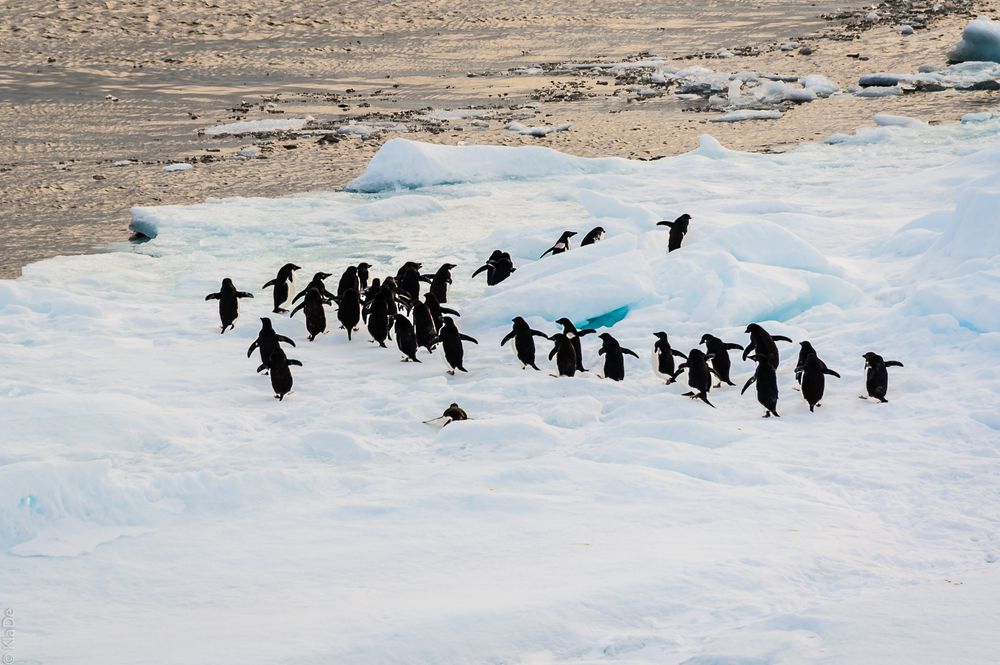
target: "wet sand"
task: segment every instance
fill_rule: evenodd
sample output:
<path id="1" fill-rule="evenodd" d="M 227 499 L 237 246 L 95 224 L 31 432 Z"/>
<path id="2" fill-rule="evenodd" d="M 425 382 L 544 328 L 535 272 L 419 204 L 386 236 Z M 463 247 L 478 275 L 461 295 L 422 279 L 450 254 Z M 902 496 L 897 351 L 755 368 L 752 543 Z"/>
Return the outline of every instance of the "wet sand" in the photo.
<path id="1" fill-rule="evenodd" d="M 771 152 L 866 125 L 877 111 L 909 115 L 932 122 L 958 119 L 963 113 L 997 106 L 998 93 L 948 91 L 869 100 L 846 94 L 786 109 L 781 119 L 728 124 L 708 123 L 709 114 L 669 93 L 644 100 L 630 90 L 629 82 L 593 72 L 552 69 L 555 63 L 637 59 L 642 52 L 722 71 L 772 71 L 788 75 L 824 74 L 846 89 L 863 73 L 882 71 L 915 72 L 920 63 L 942 63 L 971 15 L 996 14 L 997 0 L 969 7 L 958 2 L 910 36 L 900 36 L 895 16 L 862 31 L 855 11 L 829 21 L 820 15 L 840 13 L 842 5 L 780 1 L 690 4 L 588 2 L 565 7 L 543 2 L 520 3 L 510 8 L 491 3 L 353 3 L 348 6 L 263 0 L 234 11 L 230 2 L 30 1 L 0 5 L 0 183 L 0 276 L 15 276 L 26 263 L 57 254 L 94 251 L 107 243 L 126 239 L 131 205 L 181 203 L 223 196 L 278 196 L 300 191 L 336 189 L 358 174 L 384 141 L 396 136 L 431 142 L 545 145 L 577 155 L 611 155 L 647 159 L 688 151 L 708 131 L 730 148 Z M 319 142 L 319 134 L 211 138 L 199 131 L 235 120 L 296 118 L 313 116 L 312 129 L 331 131 L 348 121 L 394 123 L 408 130 Z M 527 125 L 572 123 L 572 129 L 540 138 L 520 135 L 503 128 L 512 119 Z M 440 121 L 422 117 L 421 109 L 481 108 L 483 118 Z M 180 160 L 195 164 L 189 172 L 163 173 L 162 166 Z M 256 145 L 262 158 L 238 159 L 238 150 Z M 742 55 L 728 58 L 704 58 L 722 47 Z M 777 45 L 791 39 L 800 47 L 784 52 Z M 919 3 L 896 11 L 920 14 Z M 515 68 L 528 68 L 529 74 L 510 74 Z"/>

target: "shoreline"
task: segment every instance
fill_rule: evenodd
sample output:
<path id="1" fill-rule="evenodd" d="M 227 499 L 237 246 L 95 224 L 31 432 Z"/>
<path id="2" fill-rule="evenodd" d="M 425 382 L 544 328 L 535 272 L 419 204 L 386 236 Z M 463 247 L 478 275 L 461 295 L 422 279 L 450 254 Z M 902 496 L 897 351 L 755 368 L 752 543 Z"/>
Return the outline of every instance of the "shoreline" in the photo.
<path id="1" fill-rule="evenodd" d="M 996 91 L 923 93 L 871 100 L 845 93 L 817 102 L 786 107 L 781 119 L 713 124 L 697 103 L 681 101 L 669 90 L 648 99 L 629 90 L 639 84 L 611 73 L 556 70 L 528 51 L 501 71 L 491 68 L 484 55 L 478 62 L 485 68 L 466 72 L 412 74 L 414 64 L 375 59 L 369 69 L 392 72 L 383 76 L 348 74 L 330 80 L 238 76 L 223 83 L 212 80 L 202 50 L 195 53 L 198 67 L 166 77 L 138 64 L 130 78 L 98 66 L 87 74 L 75 101 L 34 92 L 57 75 L 22 73 L 20 92 L 11 68 L 0 70 L 0 91 L 13 102 L 0 108 L 0 120 L 16 128 L 0 159 L 0 176 L 6 180 L 1 202 L 8 214 L 2 233 L 0 277 L 16 276 L 24 265 L 54 255 L 96 252 L 109 243 L 127 239 L 128 211 L 133 205 L 165 205 L 236 196 L 279 196 L 298 191 L 335 190 L 360 173 L 383 142 L 395 136 L 437 143 L 486 143 L 502 145 L 542 145 L 575 155 L 653 159 L 692 150 L 700 134 L 708 132 L 729 148 L 761 152 L 778 151 L 862 126 L 879 112 L 913 116 L 934 124 L 997 104 Z M 780 40 L 749 46 L 731 43 L 732 58 L 706 57 L 704 51 L 663 59 L 676 66 L 700 65 L 720 72 L 769 71 L 793 75 L 824 74 L 845 90 L 862 74 L 880 71 L 913 72 L 924 62 L 941 63 L 970 16 L 966 5 L 954 6 L 955 13 L 927 18 L 926 27 L 909 36 L 898 35 L 891 11 L 871 27 L 857 23 L 858 9 L 835 25 L 817 18 L 827 28 L 809 37 L 797 37 L 797 49 L 781 50 Z M 317 133 L 212 137 L 201 132 L 214 126 L 249 119 L 280 119 L 312 117 Z M 381 129 L 368 136 L 332 134 L 350 121 L 406 126 L 406 134 Z M 541 137 L 519 134 L 506 128 L 510 121 L 529 126 L 569 124 L 571 129 Z M 474 107 L 483 110 L 484 117 L 424 118 L 428 107 L 436 110 Z M 162 166 L 178 161 L 195 165 L 187 172 L 163 173 Z M 629 55 L 601 59 L 651 57 L 636 50 Z M 579 62 L 592 62 L 592 52 L 578 54 Z M 982 11 L 995 11 L 995 1 L 979 5 Z M 78 71 L 64 74 L 79 86 Z M 311 48 L 303 40 L 289 52 Z M 240 158 L 241 149 L 257 156 Z"/>

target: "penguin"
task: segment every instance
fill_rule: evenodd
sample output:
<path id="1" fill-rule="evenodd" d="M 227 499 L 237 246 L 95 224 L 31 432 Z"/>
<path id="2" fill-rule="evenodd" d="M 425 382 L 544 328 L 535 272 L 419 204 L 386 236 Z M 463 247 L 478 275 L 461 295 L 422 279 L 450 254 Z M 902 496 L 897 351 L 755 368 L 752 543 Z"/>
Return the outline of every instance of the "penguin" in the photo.
<path id="1" fill-rule="evenodd" d="M 674 355 L 687 360 L 687 356 L 681 352 L 671 348 L 669 342 L 668 337 L 666 332 L 661 331 L 653 334 L 658 339 L 654 343 L 652 356 L 654 373 L 668 385 L 674 382 L 679 371 L 675 366 Z"/>
<path id="2" fill-rule="evenodd" d="M 886 361 L 879 355 L 872 352 L 867 352 L 863 357 L 866 361 L 865 365 L 866 377 L 866 388 L 868 395 L 876 399 L 881 403 L 886 403 L 889 401 L 885 397 L 887 392 L 888 382 L 888 375 L 887 368 L 893 366 L 903 367 L 904 365 L 898 361 Z M 868 399 L 862 394 L 861 399 Z"/>
<path id="3" fill-rule="evenodd" d="M 686 361 L 677 367 L 677 373 L 684 369 L 688 370 L 688 384 L 693 390 L 683 394 L 694 399 L 700 399 L 710 406 L 716 408 L 707 398 L 712 386 L 712 380 L 711 375 L 716 372 L 708 364 L 710 357 L 697 348 L 693 348 L 689 351 Z"/>
<path id="4" fill-rule="evenodd" d="M 337 298 L 342 297 L 345 292 L 352 289 L 360 293 L 360 281 L 358 275 L 356 266 L 349 266 L 342 275 L 338 284 L 337 293 Z"/>
<path id="5" fill-rule="evenodd" d="M 417 351 L 417 342 L 413 326 L 408 317 L 402 314 L 397 314 L 392 317 L 396 339 L 397 346 L 404 355 L 403 362 L 422 362 L 416 357 Z"/>
<path id="6" fill-rule="evenodd" d="M 605 356 L 604 373 L 604 377 L 617 381 L 623 381 L 625 374 L 624 362 L 623 358 L 624 354 L 632 355 L 638 359 L 638 355 L 630 349 L 621 346 L 619 342 L 609 333 L 603 333 L 598 336 L 602 341 L 602 346 L 597 354 Z"/>
<path id="7" fill-rule="evenodd" d="M 420 281 L 428 281 L 418 272 L 422 264 L 414 262 L 407 262 L 397 271 L 396 281 L 398 288 L 398 292 L 406 296 L 410 304 L 418 301 L 420 296 Z"/>
<path id="8" fill-rule="evenodd" d="M 563 333 L 571 342 L 575 350 L 577 362 L 577 370 L 581 372 L 589 371 L 583 367 L 582 358 L 582 346 L 579 338 L 589 334 L 596 333 L 596 330 L 592 329 L 577 330 L 573 323 L 567 317 L 562 317 L 554 322 L 563 326 Z"/>
<path id="9" fill-rule="evenodd" d="M 605 235 L 605 230 L 599 226 L 591 230 L 584 238 L 581 243 L 581 247 L 597 243 L 603 239 Z"/>
<path id="10" fill-rule="evenodd" d="M 537 336 L 549 339 L 545 333 L 531 329 L 529 325 L 521 316 L 512 319 L 513 326 L 511 332 L 506 335 L 500 343 L 501 347 L 513 338 L 514 342 L 514 350 L 516 357 L 522 362 L 522 370 L 529 366 L 536 370 L 540 370 L 535 363 L 535 346 L 533 337 Z"/>
<path id="11" fill-rule="evenodd" d="M 778 390 L 776 374 L 776 367 L 770 364 L 768 360 L 755 355 L 750 358 L 758 363 L 754 375 L 749 378 L 741 391 L 741 395 L 745 393 L 751 384 L 756 383 L 756 390 L 758 402 L 766 409 L 764 416 L 766 418 L 771 416 L 780 417 L 776 410 L 778 398 Z"/>
<path id="12" fill-rule="evenodd" d="M 271 320 L 266 317 L 261 317 L 262 326 L 257 338 L 249 347 L 247 351 L 247 358 L 251 357 L 254 349 L 259 349 L 261 364 L 257 369 L 258 373 L 263 370 L 268 370 L 269 366 L 269 359 L 271 354 L 275 349 L 280 348 L 279 342 L 283 342 L 295 347 L 296 345 L 293 340 L 285 336 L 277 334 L 273 328 Z"/>
<path id="13" fill-rule="evenodd" d="M 466 412 L 460 407 L 456 403 L 452 403 L 444 412 L 440 417 L 422 422 L 425 424 L 431 424 L 443 420 L 442 428 L 455 421 L 463 421 L 468 419 Z"/>
<path id="14" fill-rule="evenodd" d="M 801 384 L 806 360 L 810 354 L 816 354 L 816 351 L 809 341 L 800 342 L 800 350 L 794 371 L 797 384 Z"/>
<path id="15" fill-rule="evenodd" d="M 223 279 L 219 292 L 208 294 L 205 298 L 206 301 L 215 299 L 219 300 L 219 313 L 222 326 L 220 334 L 222 334 L 228 329 L 234 329 L 234 321 L 238 318 L 239 312 L 239 299 L 244 298 L 251 298 L 255 297 L 251 293 L 247 292 L 238 291 L 234 285 L 231 279 L 227 277 Z"/>
<path id="16" fill-rule="evenodd" d="M 312 288 L 307 291 L 302 303 L 296 306 L 290 313 L 291 318 L 301 309 L 305 309 L 306 325 L 307 330 L 309 333 L 308 341 L 314 341 L 316 336 L 326 331 L 326 314 L 324 308 L 324 304 L 330 303 L 320 293 L 318 289 Z"/>
<path id="17" fill-rule="evenodd" d="M 479 274 L 483 272 L 487 272 L 487 284 L 490 286 L 494 285 L 492 278 L 495 262 L 502 257 L 503 253 L 501 250 L 497 249 L 492 252 L 490 256 L 484 264 L 478 268 L 471 274 L 474 279 Z"/>
<path id="18" fill-rule="evenodd" d="M 357 272 L 360 288 L 358 293 L 364 293 L 369 285 L 369 270 L 372 266 L 365 262 L 360 262 L 357 266 Z"/>
<path id="19" fill-rule="evenodd" d="M 512 260 L 509 253 L 498 250 L 494 250 L 490 257 L 485 264 L 476 270 L 472 275 L 473 278 L 482 272 L 486 271 L 487 277 L 487 286 L 493 286 L 502 282 L 510 276 L 515 270 Z"/>
<path id="20" fill-rule="evenodd" d="M 565 231 L 556 242 L 553 246 L 546 250 L 539 258 L 544 258 L 547 254 L 551 253 L 554 255 L 564 253 L 570 249 L 570 238 L 578 233 L 571 231 Z"/>
<path id="21" fill-rule="evenodd" d="M 668 240 L 668 253 L 679 249 L 687 232 L 691 216 L 686 213 L 681 215 L 672 222 L 668 221 L 661 221 L 656 225 L 668 226 L 670 229 Z"/>
<path id="22" fill-rule="evenodd" d="M 431 284 L 429 288 L 429 292 L 434 294 L 440 304 L 447 303 L 448 285 L 452 283 L 451 270 L 457 267 L 455 264 L 445 263 L 431 276 L 424 276 L 430 278 Z"/>
<path id="23" fill-rule="evenodd" d="M 276 277 L 264 284 L 262 288 L 273 286 L 273 302 L 274 304 L 273 313 L 283 313 L 288 311 L 285 306 L 289 304 L 289 298 L 295 293 L 294 288 L 294 271 L 299 270 L 300 267 L 292 263 L 287 263 L 279 269 Z"/>
<path id="24" fill-rule="evenodd" d="M 361 305 L 360 296 L 357 290 L 353 288 L 348 288 L 339 299 L 337 317 L 341 324 L 346 329 L 349 342 L 352 338 L 352 332 L 356 330 L 361 318 Z"/>
<path id="25" fill-rule="evenodd" d="M 796 368 L 796 375 L 801 385 L 802 396 L 809 405 L 810 412 L 814 412 L 814 408 L 820 405 L 825 389 L 825 374 L 841 378 L 838 373 L 828 368 L 824 362 L 817 357 L 815 353 L 810 353 L 802 364 L 801 373 Z"/>
<path id="26" fill-rule="evenodd" d="M 726 343 L 714 336 L 706 333 L 701 337 L 700 344 L 705 345 L 707 354 L 712 356 L 711 364 L 716 374 L 719 378 L 719 383 L 714 387 L 721 387 L 723 382 L 731 386 L 735 385 L 732 381 L 730 376 L 731 366 L 731 360 L 729 356 L 729 350 L 743 350 L 744 346 L 733 343 Z"/>
<path id="27" fill-rule="evenodd" d="M 445 360 L 450 369 L 447 373 L 454 375 L 456 370 L 467 372 L 463 365 L 464 355 L 464 348 L 462 342 L 467 341 L 478 344 L 477 340 L 459 332 L 452 318 L 444 317 L 442 326 L 433 344 L 440 343 L 443 348 Z"/>
<path id="28" fill-rule="evenodd" d="M 433 340 L 437 337 L 439 328 L 434 319 L 433 313 L 429 306 L 424 302 L 419 302 L 414 305 L 413 312 L 413 324 L 416 336 L 417 346 L 425 348 L 429 353 L 433 353 Z M 427 296 L 433 296 L 428 292 L 425 296 L 425 301 Z"/>
<path id="29" fill-rule="evenodd" d="M 745 332 L 749 334 L 751 339 L 750 343 L 745 347 L 742 357 L 745 361 L 751 353 L 755 353 L 757 357 L 765 360 L 773 369 L 777 369 L 779 362 L 779 353 L 775 343 L 777 341 L 793 342 L 787 337 L 779 335 L 772 336 L 757 323 L 752 323 L 747 326 Z"/>
<path id="30" fill-rule="evenodd" d="M 380 347 L 386 348 L 385 340 L 388 338 L 390 325 L 390 318 L 387 307 L 384 301 L 379 300 L 373 303 L 368 310 L 366 324 L 373 341 L 379 344 Z"/>
<path id="31" fill-rule="evenodd" d="M 310 288 L 316 288 L 324 298 L 332 300 L 335 297 L 325 288 L 324 280 L 333 275 L 330 273 L 316 272 L 309 284 L 293 298 L 292 303 L 293 304 L 305 296 L 305 295 Z"/>
<path id="32" fill-rule="evenodd" d="M 303 366 L 299 360 L 292 359 L 288 359 L 285 354 L 280 348 L 276 348 L 271 354 L 268 361 L 270 369 L 270 381 L 275 394 L 275 398 L 281 401 L 285 395 L 292 391 L 293 380 L 289 366 Z"/>
<path id="33" fill-rule="evenodd" d="M 429 292 L 424 295 L 424 303 L 430 311 L 434 321 L 435 329 L 439 329 L 443 324 L 443 318 L 444 314 L 449 314 L 453 316 L 460 317 L 459 312 L 450 308 L 442 307 L 440 303 L 433 293 Z"/>
<path id="34" fill-rule="evenodd" d="M 558 374 L 552 376 L 563 377 L 561 376 L 573 377 L 577 370 L 577 352 L 572 339 L 563 333 L 556 333 L 548 338 L 555 343 L 549 354 L 549 360 L 552 360 L 555 356 Z"/>

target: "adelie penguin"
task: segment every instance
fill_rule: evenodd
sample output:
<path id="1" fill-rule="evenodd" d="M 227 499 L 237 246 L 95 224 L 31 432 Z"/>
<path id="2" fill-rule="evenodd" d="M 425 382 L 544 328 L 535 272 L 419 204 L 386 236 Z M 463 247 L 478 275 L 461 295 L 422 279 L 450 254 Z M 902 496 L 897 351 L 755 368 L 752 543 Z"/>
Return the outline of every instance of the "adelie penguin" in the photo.
<path id="1" fill-rule="evenodd" d="M 745 347 L 742 357 L 745 361 L 752 352 L 756 355 L 759 363 L 763 358 L 775 371 L 779 363 L 779 353 L 775 341 L 793 342 L 788 337 L 777 335 L 772 336 L 758 324 L 752 323 L 747 326 L 745 332 L 750 335 L 751 342 Z"/>
<path id="2" fill-rule="evenodd" d="M 604 377 L 616 381 L 622 381 L 625 375 L 624 358 L 625 353 L 638 359 L 638 355 L 630 349 L 621 346 L 619 342 L 609 333 L 603 333 L 598 336 L 602 341 L 602 346 L 598 353 L 600 355 L 604 355 L 605 360 L 604 367 Z"/>
<path id="3" fill-rule="evenodd" d="M 553 246 L 546 250 L 539 258 L 543 258 L 550 253 L 554 255 L 564 253 L 570 249 L 570 238 L 578 234 L 572 231 L 565 231 L 556 242 Z"/>
<path id="4" fill-rule="evenodd" d="M 448 287 L 452 282 L 451 270 L 457 267 L 455 264 L 445 263 L 431 276 L 424 276 L 430 278 L 430 283 L 429 292 L 433 294 L 437 298 L 438 302 L 443 304 L 447 302 Z"/>
<path id="5" fill-rule="evenodd" d="M 329 278 L 333 274 L 322 272 L 316 272 L 307 286 L 294 297 L 292 301 L 292 304 L 303 298 L 310 288 L 316 288 L 324 298 L 332 300 L 334 295 L 327 290 L 324 283 L 325 279 Z"/>
<path id="6" fill-rule="evenodd" d="M 670 227 L 668 241 L 668 252 L 672 252 L 680 248 L 688 229 L 691 216 L 685 213 L 681 215 L 672 222 L 668 221 L 660 221 L 657 225 Z"/>
<path id="7" fill-rule="evenodd" d="M 231 278 L 224 278 L 219 292 L 208 294 L 205 298 L 206 301 L 215 299 L 219 300 L 219 313 L 222 326 L 220 334 L 224 333 L 228 329 L 234 328 L 234 321 L 238 318 L 239 312 L 239 299 L 244 298 L 253 298 L 254 296 L 248 292 L 238 291 L 234 285 Z"/>
<path id="8" fill-rule="evenodd" d="M 413 325 L 405 315 L 401 314 L 397 314 L 392 317 L 396 339 L 397 347 L 404 355 L 403 362 L 422 362 L 416 357 L 418 347 Z"/>
<path id="9" fill-rule="evenodd" d="M 654 343 L 652 355 L 652 361 L 654 374 L 664 381 L 667 386 L 674 382 L 679 371 L 675 365 L 674 356 L 687 360 L 687 356 L 678 350 L 672 349 L 669 343 L 668 336 L 666 332 L 661 331 L 653 334 L 657 339 Z"/>
<path id="10" fill-rule="evenodd" d="M 357 267 L 355 266 L 349 266 L 342 275 L 339 281 L 337 291 L 337 298 L 341 297 L 347 290 L 352 289 L 359 293 L 361 290 Z"/>
<path id="11" fill-rule="evenodd" d="M 269 360 L 271 355 L 275 350 L 280 348 L 280 342 L 286 343 L 294 347 L 296 346 L 294 341 L 286 336 L 280 335 L 274 330 L 270 319 L 265 317 L 261 317 L 262 326 L 257 338 L 249 347 L 247 351 L 247 357 L 250 358 L 255 349 L 259 349 L 261 364 L 257 369 L 258 373 L 269 369 Z"/>
<path id="12" fill-rule="evenodd" d="M 270 368 L 270 379 L 275 398 L 282 402 L 284 396 L 291 392 L 293 384 L 293 378 L 289 366 L 303 366 L 299 360 L 292 359 L 288 359 L 283 351 L 279 347 L 272 352 L 268 364 Z"/>
<path id="13" fill-rule="evenodd" d="M 449 317 L 444 317 L 443 324 L 433 344 L 440 343 L 443 349 L 446 363 L 450 367 L 449 374 L 454 375 L 456 370 L 466 372 L 464 365 L 464 353 L 463 340 L 478 344 L 477 340 L 467 335 L 460 333 L 453 320 Z"/>
<path id="14" fill-rule="evenodd" d="M 757 356 L 750 358 L 757 362 L 757 367 L 753 376 L 748 379 L 741 391 L 741 395 L 745 393 L 751 384 L 756 383 L 757 400 L 766 410 L 763 417 L 780 416 L 776 411 L 778 396 L 778 390 L 775 369 L 768 361 Z"/>
<path id="15" fill-rule="evenodd" d="M 572 340 L 565 333 L 557 333 L 548 338 L 555 343 L 548 356 L 549 360 L 555 359 L 558 373 L 552 376 L 563 377 L 573 377 L 577 370 L 577 353 Z"/>
<path id="16" fill-rule="evenodd" d="M 262 288 L 273 286 L 273 302 L 274 304 L 273 313 L 283 313 L 288 311 L 287 307 L 290 303 L 290 299 L 294 293 L 294 271 L 299 270 L 300 267 L 292 263 L 287 263 L 279 269 L 276 277 L 264 284 Z"/>
<path id="17" fill-rule="evenodd" d="M 412 311 L 413 317 L 413 325 L 417 342 L 417 346 L 425 348 L 429 353 L 433 353 L 434 341 L 438 334 L 439 327 L 434 318 L 433 312 L 426 302 L 427 297 L 434 297 L 429 292 L 425 296 L 425 302 L 416 302 Z"/>
<path id="18" fill-rule="evenodd" d="M 440 417 L 422 422 L 425 424 L 434 424 L 441 422 L 441 426 L 442 428 L 455 421 L 463 421 L 468 419 L 467 413 L 456 403 L 452 403 L 444 412 Z"/>
<path id="19" fill-rule="evenodd" d="M 719 384 L 714 387 L 721 387 L 723 382 L 729 385 L 735 385 L 732 381 L 730 376 L 731 368 L 731 360 L 729 356 L 729 350 L 743 350 L 744 346 L 733 343 L 725 343 L 720 339 L 710 334 L 704 334 L 700 340 L 700 344 L 705 345 L 707 353 L 711 358 L 711 363 L 716 374 L 719 378 Z"/>
<path id="20" fill-rule="evenodd" d="M 601 241 L 605 236 L 605 230 L 599 226 L 587 233 L 581 243 L 581 247 L 590 245 Z"/>
<path id="21" fill-rule="evenodd" d="M 430 311 L 434 321 L 435 329 L 440 329 L 443 324 L 443 316 L 447 314 L 458 317 L 460 317 L 460 313 L 451 308 L 443 307 L 433 293 L 427 292 L 424 296 L 424 303 Z"/>
<path id="22" fill-rule="evenodd" d="M 816 355 L 816 351 L 809 341 L 800 342 L 800 350 L 794 371 L 797 384 L 801 384 L 806 361 L 809 355 Z"/>
<path id="23" fill-rule="evenodd" d="M 825 375 L 840 377 L 838 373 L 829 369 L 823 361 L 813 352 L 808 355 L 802 364 L 802 369 L 800 373 L 796 368 L 796 375 L 800 382 L 803 399 L 809 404 L 810 412 L 814 412 L 814 407 L 819 406 L 825 391 Z"/>
<path id="24" fill-rule="evenodd" d="M 364 293 L 367 289 L 369 285 L 369 270 L 371 265 L 361 261 L 356 267 L 360 286 L 359 293 Z"/>
<path id="25" fill-rule="evenodd" d="M 508 278 L 515 270 L 512 260 L 509 253 L 499 250 L 495 250 L 485 264 L 476 270 L 472 275 L 472 278 L 485 271 L 487 275 L 487 282 L 488 286 L 493 286 L 502 282 Z"/>
<path id="26" fill-rule="evenodd" d="M 892 366 L 903 367 L 903 363 L 896 361 L 886 361 L 879 355 L 872 352 L 868 352 L 862 357 L 865 359 L 866 385 L 868 396 L 875 398 L 881 403 L 886 403 L 889 401 L 885 397 L 887 393 L 888 381 L 888 375 L 887 368 Z M 861 399 L 868 398 L 862 394 Z"/>
<path id="27" fill-rule="evenodd" d="M 346 329 L 349 342 L 352 338 L 352 332 L 356 330 L 361 318 L 361 302 L 359 292 L 353 288 L 349 288 L 343 293 L 339 299 L 337 314 L 338 319 L 342 326 Z"/>
<path id="28" fill-rule="evenodd" d="M 378 343 L 380 347 L 386 348 L 385 342 L 389 335 L 390 321 L 390 316 L 388 312 L 388 308 L 384 301 L 380 300 L 375 300 L 368 309 L 366 322 L 367 328 L 374 342 Z"/>
<path id="29" fill-rule="evenodd" d="M 513 326 L 511 331 L 500 342 L 501 347 L 513 338 L 514 342 L 514 351 L 517 358 L 522 364 L 522 370 L 529 366 L 536 370 L 540 370 L 535 363 L 535 346 L 533 337 L 537 336 L 548 339 L 546 333 L 531 329 L 529 325 L 521 316 L 512 319 Z"/>
<path id="30" fill-rule="evenodd" d="M 307 292 L 302 303 L 296 306 L 290 313 L 290 317 L 294 317 L 297 312 L 304 309 L 306 320 L 306 327 L 309 334 L 308 341 L 314 341 L 317 336 L 326 331 L 327 323 L 324 305 L 329 303 L 316 288 L 310 288 Z"/>
<path id="31" fill-rule="evenodd" d="M 420 274 L 419 270 L 422 264 L 414 262 L 407 262 L 397 271 L 396 281 L 398 293 L 404 295 L 408 303 L 408 307 L 420 299 L 420 281 L 430 281 Z"/>
<path id="32" fill-rule="evenodd" d="M 707 362 L 712 358 L 696 347 L 689 351 L 686 361 L 677 367 L 677 373 L 687 368 L 688 376 L 688 385 L 693 389 L 683 395 L 695 399 L 699 399 L 714 408 L 713 404 L 707 399 L 712 386 L 712 375 L 714 371 Z"/>
<path id="33" fill-rule="evenodd" d="M 580 338 L 589 334 L 597 333 L 595 329 L 589 329 L 577 330 L 574 324 L 566 317 L 562 317 L 554 322 L 563 326 L 563 333 L 571 343 L 575 351 L 576 359 L 576 369 L 581 372 L 587 372 L 582 363 L 582 346 Z"/>

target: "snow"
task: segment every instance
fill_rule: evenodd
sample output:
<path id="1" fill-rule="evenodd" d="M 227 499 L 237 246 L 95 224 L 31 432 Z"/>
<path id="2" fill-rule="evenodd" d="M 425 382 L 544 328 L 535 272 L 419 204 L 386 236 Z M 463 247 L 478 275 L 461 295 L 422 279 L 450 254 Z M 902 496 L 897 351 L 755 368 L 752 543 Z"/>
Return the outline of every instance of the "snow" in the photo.
<path id="1" fill-rule="evenodd" d="M 926 122 L 910 117 L 884 113 L 880 113 L 873 116 L 873 121 L 880 126 L 895 126 L 917 128 L 928 126 Z"/>
<path id="2" fill-rule="evenodd" d="M 949 54 L 949 59 L 956 62 L 973 61 L 985 61 L 1000 62 L 1000 24 L 985 17 L 979 17 L 968 24 L 963 32 L 962 39 Z"/>
<path id="3" fill-rule="evenodd" d="M 196 205 L 135 208 L 132 225 L 155 239 L 96 255 L 55 258 L 27 266 L 21 279 L 0 283 L 0 606 L 16 608 L 18 658 L 44 664 L 387 663 L 871 664 L 893 662 L 975 665 L 995 660 L 994 628 L 1000 620 L 1000 513 L 997 396 L 1000 383 L 1000 118 L 979 122 L 866 128 L 838 143 L 809 145 L 781 154 L 741 154 L 706 136 L 692 153 L 649 162 L 571 157 L 542 147 L 439 146 L 394 139 L 385 144 L 349 192 L 207 201 Z M 415 365 L 336 328 L 309 344 L 301 320 L 270 314 L 278 331 L 296 339 L 295 391 L 279 404 L 245 352 L 272 307 L 262 284 L 291 259 L 309 276 L 367 260 L 382 277 L 407 260 L 458 264 L 448 304 L 460 309 L 459 328 L 481 342 L 467 347 L 467 375 L 447 377 L 437 357 Z M 716 410 L 682 397 L 684 381 L 665 387 L 648 368 L 653 331 L 667 329 L 674 347 L 687 352 L 705 331 L 742 344 L 749 321 L 797 341 L 809 339 L 842 379 L 830 378 L 823 406 L 811 414 L 792 386 L 797 344 L 781 343 L 779 419 L 762 419 L 752 391 L 712 389 Z M 583 338 L 587 375 L 556 380 L 539 338 L 540 373 L 524 370 L 499 343 L 516 314 L 549 333 L 557 316 L 600 321 L 641 359 L 627 358 L 625 382 L 602 381 L 594 337 Z M 219 336 L 216 305 L 202 300 L 226 276 L 257 297 L 243 301 L 235 330 Z M 888 405 L 858 399 L 869 349 L 906 365 L 891 369 Z M 496 288 L 468 276 L 495 247 L 510 251 L 519 270 Z M 599 224 L 608 235 L 595 245 L 537 259 L 564 229 L 586 232 Z M 655 221 L 693 215 L 682 249 L 666 253 L 667 232 Z M 455 400 L 473 419 L 438 430 L 422 425 Z M 753 367 L 733 356 L 733 379 L 742 386 Z"/>
<path id="4" fill-rule="evenodd" d="M 255 134 L 264 134 L 295 131 L 303 129 L 313 118 L 308 116 L 304 118 L 272 119 L 249 120 L 220 125 L 204 129 L 204 134 L 208 136 L 224 136 L 228 135 L 235 136 Z"/>
<path id="5" fill-rule="evenodd" d="M 1000 78 L 1000 64 L 988 62 L 973 61 L 960 63 L 941 68 L 931 68 L 921 65 L 919 74 L 906 74 L 882 72 L 862 75 L 859 79 L 859 85 L 863 87 L 868 96 L 882 96 L 877 87 L 892 87 L 899 88 L 903 85 L 918 86 L 936 86 L 948 88 L 968 89 L 978 85 L 993 84 Z"/>
<path id="6" fill-rule="evenodd" d="M 571 123 L 563 123 L 552 126 L 545 125 L 539 126 L 528 126 L 516 121 L 507 123 L 506 128 L 519 134 L 538 137 L 543 137 L 553 133 L 568 131 L 572 127 Z"/>
<path id="7" fill-rule="evenodd" d="M 814 74 L 802 78 L 800 81 L 803 87 L 814 92 L 817 97 L 825 98 L 830 96 L 839 91 L 839 86 L 828 78 L 822 75 Z"/>
<path id="8" fill-rule="evenodd" d="M 780 111 L 776 110 L 741 110 L 727 113 L 710 119 L 713 122 L 740 122 L 750 120 L 775 119 L 780 119 L 782 115 Z"/>
<path id="9" fill-rule="evenodd" d="M 186 171 L 190 170 L 194 168 L 193 164 L 189 163 L 172 163 L 161 168 L 161 172 L 179 172 Z"/>

